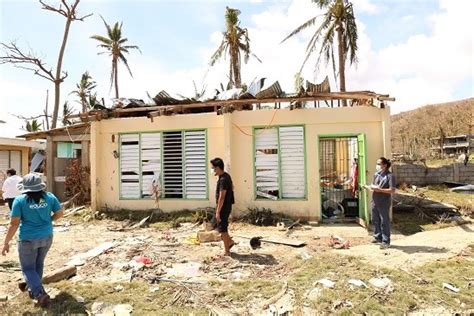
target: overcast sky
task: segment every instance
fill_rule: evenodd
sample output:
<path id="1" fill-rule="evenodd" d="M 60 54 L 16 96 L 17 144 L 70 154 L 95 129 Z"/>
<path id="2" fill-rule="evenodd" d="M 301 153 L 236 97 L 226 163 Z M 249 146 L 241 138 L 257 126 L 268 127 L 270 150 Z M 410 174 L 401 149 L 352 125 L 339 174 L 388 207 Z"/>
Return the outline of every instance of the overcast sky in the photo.
<path id="1" fill-rule="evenodd" d="M 62 86 L 62 102 L 68 100 L 79 110 L 79 105 L 70 93 L 80 79 L 82 73 L 87 70 L 98 84 L 98 95 L 109 101 L 115 92 L 110 89 L 110 58 L 106 55 L 97 55 L 96 42 L 89 37 L 94 34 L 106 35 L 99 13 L 109 22 L 123 21 L 123 33 L 130 43 L 140 46 L 142 53 L 132 51 L 128 60 L 134 76 L 130 77 L 125 68 L 119 65 L 120 96 L 146 99 L 146 91 L 153 95 L 162 90 L 192 96 L 194 79 L 199 88 L 205 85 L 210 94 L 219 83 L 227 83 L 228 59 L 209 69 L 208 60 L 221 41 L 221 33 L 224 29 L 224 12 L 227 5 L 241 10 L 241 26 L 249 28 L 252 51 L 262 60 L 261 64 L 254 60 L 242 67 L 243 82 L 249 83 L 256 77 L 267 77 L 269 85 L 277 79 L 285 92 L 294 92 L 294 75 L 300 68 L 311 30 L 282 44 L 279 43 L 289 32 L 311 17 L 320 13 L 310 0 L 261 1 L 257 0 L 240 1 L 200 0 L 195 1 L 125 0 L 82 0 L 78 7 L 81 14 L 95 13 L 91 18 L 72 24 L 63 67 L 70 74 Z M 369 90 L 394 96 L 398 101 L 391 103 L 393 113 L 409 110 L 428 104 L 467 98 L 474 96 L 473 29 L 469 24 L 474 7 L 474 1 L 466 0 L 353 0 L 359 31 L 359 63 L 347 70 L 347 90 Z M 25 50 L 30 49 L 42 57 L 51 67 L 55 66 L 64 27 L 64 17 L 42 9 L 36 0 L 0 0 L 0 42 L 15 40 Z M 39 114 L 44 107 L 46 90 L 50 91 L 50 108 L 53 103 L 53 84 L 24 70 L 2 65 L 0 69 L 0 119 L 9 123 L 0 125 L 0 136 L 16 136 L 23 122 L 10 117 L 12 113 L 26 116 Z M 323 67 L 315 73 L 315 55 L 308 63 L 304 71 L 304 77 L 313 81 L 321 80 L 331 72 Z M 333 92 L 338 89 L 332 81 Z M 51 5 L 60 2 L 51 0 Z"/>

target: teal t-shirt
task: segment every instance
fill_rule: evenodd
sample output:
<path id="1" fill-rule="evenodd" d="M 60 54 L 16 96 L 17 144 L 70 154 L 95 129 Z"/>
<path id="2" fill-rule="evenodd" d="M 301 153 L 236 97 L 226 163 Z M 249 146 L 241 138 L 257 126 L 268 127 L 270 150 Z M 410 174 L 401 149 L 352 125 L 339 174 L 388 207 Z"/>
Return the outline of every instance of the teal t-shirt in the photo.
<path id="1" fill-rule="evenodd" d="M 20 217 L 19 236 L 19 241 L 42 239 L 53 235 L 52 214 L 60 210 L 61 206 L 58 199 L 51 193 L 45 192 L 38 204 L 33 201 L 28 201 L 26 193 L 16 197 L 12 206 L 11 217 Z"/>

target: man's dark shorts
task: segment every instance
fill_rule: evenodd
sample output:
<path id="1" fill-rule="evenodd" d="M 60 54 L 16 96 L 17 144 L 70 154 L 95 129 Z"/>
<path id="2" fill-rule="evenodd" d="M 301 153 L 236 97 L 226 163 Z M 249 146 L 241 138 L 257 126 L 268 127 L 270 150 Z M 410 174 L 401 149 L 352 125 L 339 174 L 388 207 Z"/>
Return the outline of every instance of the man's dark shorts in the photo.
<path id="1" fill-rule="evenodd" d="M 215 230 L 221 233 L 225 233 L 228 232 L 229 218 L 231 212 L 230 208 L 229 210 L 222 210 L 220 215 L 221 219 L 221 220 L 218 224 L 215 216 L 215 214 L 211 222 L 214 230 Z"/>

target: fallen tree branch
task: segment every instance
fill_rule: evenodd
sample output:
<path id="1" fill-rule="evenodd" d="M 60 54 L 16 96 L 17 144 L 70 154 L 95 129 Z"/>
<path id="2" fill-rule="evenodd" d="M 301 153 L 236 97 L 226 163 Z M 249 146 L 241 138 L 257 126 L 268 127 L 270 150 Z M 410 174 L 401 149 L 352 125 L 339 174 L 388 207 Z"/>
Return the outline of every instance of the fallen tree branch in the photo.
<path id="1" fill-rule="evenodd" d="M 64 209 L 68 208 L 74 201 L 74 200 L 78 198 L 80 194 L 80 192 L 79 192 L 76 194 L 71 198 L 69 200 L 62 203 L 61 202 L 61 207 Z"/>
<path id="2" fill-rule="evenodd" d="M 262 304 L 262 310 L 266 310 L 269 306 L 276 303 L 280 298 L 284 296 L 288 289 L 288 281 L 285 281 L 285 282 L 280 292 L 279 292 L 275 295 L 267 300 Z"/>

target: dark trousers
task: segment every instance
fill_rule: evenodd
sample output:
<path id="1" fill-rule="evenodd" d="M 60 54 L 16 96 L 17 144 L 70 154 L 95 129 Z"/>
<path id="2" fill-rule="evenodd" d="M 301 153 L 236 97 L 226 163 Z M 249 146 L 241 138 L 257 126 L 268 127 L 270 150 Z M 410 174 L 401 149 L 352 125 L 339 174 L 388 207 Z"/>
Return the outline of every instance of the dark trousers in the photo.
<path id="1" fill-rule="evenodd" d="M 380 206 L 372 204 L 372 220 L 374 227 L 374 238 L 390 245 L 390 237 L 391 233 L 390 222 L 390 215 L 389 217 L 390 210 L 390 206 Z"/>
<path id="2" fill-rule="evenodd" d="M 12 206 L 13 204 L 14 198 L 6 198 L 5 200 L 7 203 L 10 210 L 12 210 Z"/>

